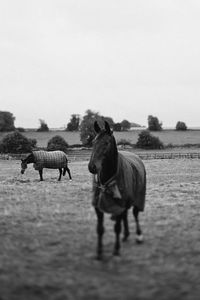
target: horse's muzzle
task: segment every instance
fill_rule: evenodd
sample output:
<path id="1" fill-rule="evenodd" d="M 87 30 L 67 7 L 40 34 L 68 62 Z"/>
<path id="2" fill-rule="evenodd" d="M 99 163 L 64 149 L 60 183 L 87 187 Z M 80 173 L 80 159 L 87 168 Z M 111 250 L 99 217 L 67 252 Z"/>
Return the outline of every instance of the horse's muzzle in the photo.
<path id="1" fill-rule="evenodd" d="M 22 169 L 21 172 L 21 174 L 24 174 L 25 170 Z"/>
<path id="2" fill-rule="evenodd" d="M 93 164 L 89 163 L 88 166 L 89 172 L 93 174 L 96 174 L 97 172 L 96 166 Z"/>

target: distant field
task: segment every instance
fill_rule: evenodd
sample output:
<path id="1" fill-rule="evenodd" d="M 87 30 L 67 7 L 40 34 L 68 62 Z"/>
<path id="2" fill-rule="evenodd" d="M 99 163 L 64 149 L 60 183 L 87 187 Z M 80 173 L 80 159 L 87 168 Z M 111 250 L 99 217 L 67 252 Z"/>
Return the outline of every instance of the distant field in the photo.
<path id="1" fill-rule="evenodd" d="M 171 144 L 175 145 L 194 144 L 200 144 L 200 130 L 189 130 L 185 132 L 179 132 L 172 130 L 164 130 L 160 132 L 152 132 L 153 135 L 158 136 L 164 145 Z M 29 138 L 36 138 L 38 147 L 46 147 L 49 139 L 56 135 L 60 135 L 67 141 L 69 145 L 77 144 L 81 144 L 80 137 L 80 132 L 53 131 L 47 132 L 41 132 L 27 131 L 29 132 L 22 133 Z M 117 141 L 124 139 L 129 140 L 131 143 L 136 144 L 140 130 L 125 132 L 114 132 Z M 0 140 L 5 134 L 7 133 L 0 133 Z"/>

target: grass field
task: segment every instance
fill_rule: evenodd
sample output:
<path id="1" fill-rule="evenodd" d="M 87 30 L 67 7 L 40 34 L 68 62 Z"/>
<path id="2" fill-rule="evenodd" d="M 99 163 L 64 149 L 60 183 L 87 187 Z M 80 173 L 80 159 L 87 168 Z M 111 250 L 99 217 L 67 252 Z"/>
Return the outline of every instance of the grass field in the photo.
<path id="1" fill-rule="evenodd" d="M 183 132 L 172 130 L 164 130 L 160 132 L 152 132 L 152 134 L 159 137 L 162 142 L 166 145 L 171 144 L 175 145 L 196 144 L 200 144 L 200 130 L 190 130 Z M 49 139 L 56 135 L 60 135 L 67 141 L 69 145 L 77 144 L 81 144 L 80 137 L 80 132 L 74 132 L 58 131 L 42 132 L 28 131 L 23 133 L 23 134 L 29 138 L 35 138 L 37 141 L 37 146 L 42 147 L 46 147 Z M 115 136 L 117 141 L 122 140 L 120 139 L 125 139 L 129 141 L 134 144 L 137 142 L 140 130 L 134 130 L 136 131 L 122 132 L 114 132 L 114 136 Z M 0 141 L 3 136 L 8 133 L 0 133 Z"/>
<path id="2" fill-rule="evenodd" d="M 96 244 L 96 237 L 95 228 L 96 220 L 91 203 L 91 177 L 87 169 L 87 162 L 74 162 L 69 165 L 74 179 L 71 183 L 66 176 L 61 182 L 57 182 L 58 175 L 57 170 L 44 170 L 44 182 L 39 182 L 39 175 L 30 165 L 24 176 L 19 174 L 20 162 L 14 160 L 6 161 L 0 160 L 0 241 L 0 300 L 14 299 L 25 300 L 55 299 L 59 300 L 70 299 L 160 299 L 173 299 L 190 300 L 199 299 L 200 293 L 200 245 L 199 222 L 200 218 L 199 197 L 200 160 L 150 160 L 144 161 L 147 171 L 147 200 L 145 212 L 141 214 L 141 225 L 143 229 L 145 240 L 144 244 L 136 245 L 134 238 L 135 228 L 133 218 L 129 215 L 131 233 L 130 240 L 122 246 L 121 256 L 118 260 L 112 257 L 113 241 L 114 241 L 113 224 L 108 215 L 106 219 L 106 231 L 104 239 L 105 249 L 105 254 L 102 262 L 94 260 Z"/>

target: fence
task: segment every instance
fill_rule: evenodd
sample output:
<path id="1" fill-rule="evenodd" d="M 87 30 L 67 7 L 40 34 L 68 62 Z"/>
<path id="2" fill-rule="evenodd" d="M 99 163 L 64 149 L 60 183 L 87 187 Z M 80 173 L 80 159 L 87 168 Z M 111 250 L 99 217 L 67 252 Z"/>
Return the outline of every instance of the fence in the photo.
<path id="1" fill-rule="evenodd" d="M 133 152 L 136 154 L 142 159 L 144 160 L 157 159 L 200 159 L 200 152 Z M 90 157 L 91 153 L 91 150 L 87 149 L 89 150 L 73 150 L 69 151 L 68 156 L 70 161 L 84 161 L 84 160 L 88 161 Z"/>
<path id="2" fill-rule="evenodd" d="M 200 152 L 173 152 L 161 152 L 163 151 L 157 152 L 146 152 L 140 151 L 142 152 L 137 152 L 133 152 L 138 155 L 141 159 L 145 160 L 156 159 L 200 159 Z M 69 150 L 67 154 L 70 162 L 79 161 L 89 161 L 90 156 L 91 154 L 91 150 L 89 149 L 76 149 L 72 150 Z M 20 154 L 11 155 L 9 154 L 0 154 L 0 159 L 6 160 L 15 159 L 21 159 L 22 155 Z"/>

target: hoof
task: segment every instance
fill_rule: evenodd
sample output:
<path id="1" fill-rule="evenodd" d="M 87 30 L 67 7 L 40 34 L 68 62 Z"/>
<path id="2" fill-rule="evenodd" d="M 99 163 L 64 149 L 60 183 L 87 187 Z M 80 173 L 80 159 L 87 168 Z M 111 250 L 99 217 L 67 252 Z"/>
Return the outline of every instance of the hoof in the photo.
<path id="1" fill-rule="evenodd" d="M 139 244 L 143 243 L 144 241 L 143 235 L 136 235 L 136 242 Z"/>
<path id="2" fill-rule="evenodd" d="M 112 260 L 117 263 L 118 262 L 122 261 L 121 260 L 121 256 L 119 255 L 113 255 Z"/>
<path id="3" fill-rule="evenodd" d="M 100 261 L 104 258 L 103 257 L 101 254 L 97 254 L 95 257 L 95 260 Z"/>

